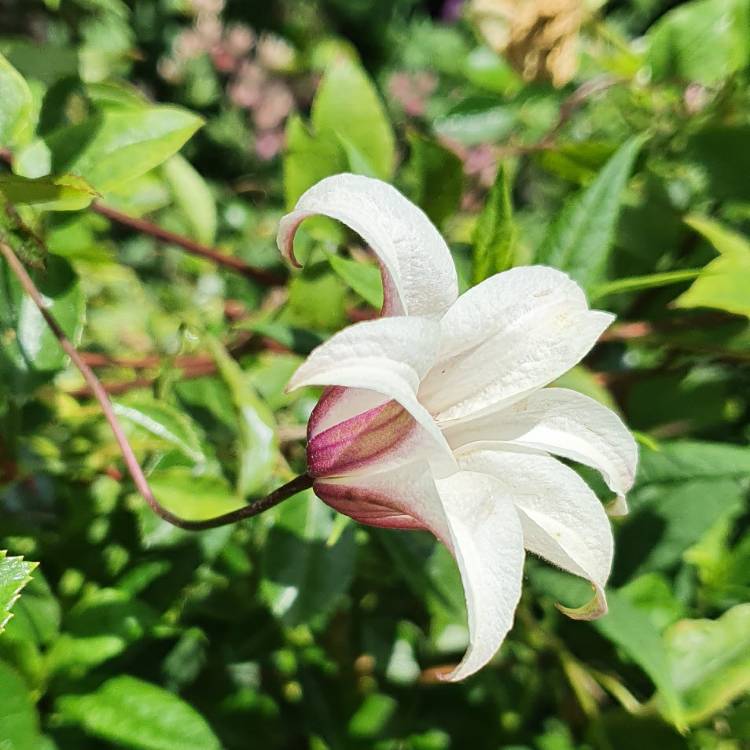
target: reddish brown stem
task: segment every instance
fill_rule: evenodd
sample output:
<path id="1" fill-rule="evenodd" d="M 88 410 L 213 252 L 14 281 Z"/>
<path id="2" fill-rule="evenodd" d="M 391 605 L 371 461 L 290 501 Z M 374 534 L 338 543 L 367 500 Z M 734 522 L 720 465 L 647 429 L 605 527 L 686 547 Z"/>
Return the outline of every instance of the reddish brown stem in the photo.
<path id="1" fill-rule="evenodd" d="M 131 216 L 96 200 L 91 206 L 92 210 L 114 222 L 138 232 L 151 236 L 160 241 L 180 247 L 190 253 L 207 259 L 217 264 L 233 270 L 247 277 L 266 285 L 278 285 L 284 283 L 284 276 L 251 265 L 239 258 L 233 257 L 205 245 L 190 238 L 168 231 L 149 221 Z M 13 157 L 12 152 L 5 148 L 0 148 L 0 160 L 12 165 Z"/>
<path id="2" fill-rule="evenodd" d="M 235 511 L 213 518 L 197 521 L 187 520 L 176 515 L 162 506 L 155 497 L 129 442 L 116 416 L 105 389 L 91 368 L 86 363 L 47 308 L 44 299 L 23 265 L 11 247 L 0 241 L 0 252 L 25 291 L 37 307 L 61 347 L 80 371 L 92 394 L 97 400 L 118 444 L 126 466 L 138 491 L 155 513 L 167 522 L 182 529 L 195 531 L 208 529 L 230 524 L 261 513 L 304 489 L 312 487 L 313 479 L 306 474 L 299 476 L 262 499 Z"/>
<path id="3" fill-rule="evenodd" d="M 147 220 L 131 216 L 97 201 L 92 204 L 92 210 L 114 222 L 140 233 L 148 235 L 162 242 L 178 246 L 190 253 L 207 259 L 217 264 L 231 269 L 247 277 L 267 285 L 276 285 L 284 283 L 284 278 L 270 271 L 252 266 L 241 259 L 221 252 L 187 237 L 166 230 Z"/>

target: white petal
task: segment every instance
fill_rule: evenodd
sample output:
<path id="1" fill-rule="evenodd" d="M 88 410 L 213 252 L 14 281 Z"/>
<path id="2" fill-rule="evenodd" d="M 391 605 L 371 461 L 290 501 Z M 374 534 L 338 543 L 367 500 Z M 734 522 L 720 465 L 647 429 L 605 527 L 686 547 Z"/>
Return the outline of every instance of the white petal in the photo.
<path id="1" fill-rule="evenodd" d="M 460 570 L 467 605 L 470 645 L 462 661 L 446 679 L 453 681 L 464 679 L 484 666 L 496 653 L 513 624 L 514 615 L 521 593 L 524 556 L 523 536 L 518 514 L 501 485 L 490 476 L 468 472 L 461 472 L 436 483 L 448 518 L 453 544 L 453 552 Z"/>
<path id="2" fill-rule="evenodd" d="M 455 470 L 455 460 L 446 440 L 431 415 L 418 401 L 416 395 L 420 380 L 433 363 L 439 340 L 439 326 L 436 322 L 416 317 L 393 317 L 358 323 L 342 330 L 312 352 L 291 378 L 287 390 L 293 390 L 305 386 L 337 386 L 374 391 L 401 404 L 431 437 L 439 450 L 435 455 L 436 468 L 443 474 Z"/>
<path id="3" fill-rule="evenodd" d="M 610 489 L 618 495 L 617 502 L 626 509 L 625 496 L 633 485 L 638 455 L 636 442 L 619 417 L 612 411 L 596 401 L 578 392 L 560 388 L 545 388 L 503 410 L 460 422 L 445 431 L 451 448 L 457 449 L 471 444 L 475 448 L 506 444 L 543 450 L 592 467 L 600 471 Z"/>
<path id="4" fill-rule="evenodd" d="M 441 498 L 436 489 L 429 466 L 425 461 L 417 461 L 389 470 L 346 477 L 319 479 L 312 486 L 318 496 L 338 511 L 366 524 L 389 528 L 417 528 L 430 530 L 436 537 L 450 548 L 452 544 L 450 529 Z"/>
<path id="5" fill-rule="evenodd" d="M 595 589 L 596 611 L 586 610 L 586 616 L 596 616 L 606 613 L 604 588 L 610 572 L 613 554 L 613 541 L 611 528 L 602 504 L 582 479 L 572 470 L 550 456 L 515 450 L 478 450 L 459 453 L 459 463 L 464 470 L 488 473 L 499 481 L 508 497 L 512 497 L 521 521 L 526 549 L 542 557 L 562 569 L 589 580 Z M 569 615 L 577 616 L 577 612 L 568 610 Z"/>
<path id="6" fill-rule="evenodd" d="M 454 264 L 446 243 L 423 211 L 410 202 L 393 187 L 379 180 L 352 174 L 339 174 L 322 180 L 301 196 L 294 210 L 281 220 L 277 241 L 283 255 L 296 264 L 293 246 L 295 232 L 305 218 L 318 214 L 337 219 L 359 234 L 378 256 L 384 271 L 385 310 L 392 315 L 420 315 L 439 318 L 457 298 L 457 278 Z"/>
<path id="7" fill-rule="evenodd" d="M 450 549 L 459 567 L 467 605 L 470 645 L 461 663 L 446 679 L 454 681 L 466 678 L 482 667 L 494 656 L 511 627 L 521 592 L 524 555 L 523 534 L 518 514 L 500 484 L 490 476 L 461 471 L 448 478 L 434 482 L 425 462 L 416 462 L 393 471 L 342 478 L 318 480 L 314 486 L 315 492 L 332 507 L 364 523 L 389 528 L 427 528 Z"/>
<path id="8" fill-rule="evenodd" d="M 513 269 L 490 278 L 463 294 L 441 320 L 441 357 L 420 387 L 420 399 L 441 422 L 476 416 L 509 405 L 554 380 L 581 360 L 613 319 L 611 314 L 589 310 L 583 291 L 561 271 L 541 266 Z"/>

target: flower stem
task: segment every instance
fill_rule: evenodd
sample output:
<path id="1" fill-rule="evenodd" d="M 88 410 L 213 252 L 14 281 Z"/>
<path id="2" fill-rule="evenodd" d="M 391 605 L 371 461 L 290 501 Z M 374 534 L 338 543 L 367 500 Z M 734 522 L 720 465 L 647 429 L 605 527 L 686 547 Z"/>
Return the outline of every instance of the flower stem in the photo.
<path id="1" fill-rule="evenodd" d="M 81 373 L 91 393 L 97 400 L 118 444 L 126 466 L 139 493 L 158 516 L 173 525 L 184 530 L 197 531 L 227 525 L 259 514 L 297 493 L 312 486 L 313 480 L 308 474 L 301 475 L 256 502 L 220 516 L 203 520 L 190 520 L 179 517 L 162 506 L 155 497 L 129 442 L 115 414 L 105 388 L 66 335 L 57 321 L 47 308 L 44 299 L 13 249 L 6 242 L 0 241 L 0 252 L 26 293 L 37 307 L 59 344 Z"/>
<path id="2" fill-rule="evenodd" d="M 138 232 L 153 237 L 159 241 L 178 246 L 190 253 L 210 260 L 217 264 L 231 269 L 247 277 L 267 285 L 278 285 L 284 282 L 283 277 L 270 271 L 252 266 L 241 259 L 221 252 L 189 238 L 169 231 L 149 221 L 131 216 L 95 200 L 91 206 L 92 210 L 114 222 Z"/>

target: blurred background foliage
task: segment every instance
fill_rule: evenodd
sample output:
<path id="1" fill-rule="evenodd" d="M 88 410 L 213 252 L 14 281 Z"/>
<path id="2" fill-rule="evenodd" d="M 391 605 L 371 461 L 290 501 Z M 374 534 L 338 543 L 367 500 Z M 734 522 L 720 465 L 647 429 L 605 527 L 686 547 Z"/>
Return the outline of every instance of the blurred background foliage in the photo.
<path id="1" fill-rule="evenodd" d="M 249 522 L 196 535 L 176 530 L 155 517 L 135 492 L 96 402 L 5 264 L 0 264 L 0 550 L 0 746 L 6 750 L 79 750 L 114 747 L 138 750 L 288 749 L 471 750 L 739 750 L 750 747 L 750 414 L 747 409 L 750 380 L 750 0 L 525 0 L 0 0 L 0 237 L 24 259 L 63 328 L 99 373 L 160 500 L 183 515 L 198 519 L 237 507 L 304 470 L 304 427 L 317 393 L 284 394 L 287 378 L 311 347 L 349 322 L 374 315 L 382 297 L 377 268 L 357 237 L 328 221 L 310 221 L 299 234 L 302 272 L 284 270 L 275 250 L 276 222 L 304 190 L 325 175 L 348 170 L 388 179 L 423 207 L 451 243 L 464 288 L 517 263 L 544 262 L 563 268 L 585 286 L 594 304 L 615 311 L 620 319 L 566 383 L 618 409 L 640 438 L 641 463 L 630 516 L 616 522 L 617 550 L 608 617 L 593 623 L 569 622 L 553 602 L 581 603 L 579 583 L 531 559 L 515 628 L 491 666 L 461 685 L 439 685 L 434 668 L 458 660 L 468 639 L 461 588 L 449 554 L 424 534 L 360 528 L 306 493 Z M 233 267 L 194 255 L 113 214 L 146 219 L 238 260 Z"/>

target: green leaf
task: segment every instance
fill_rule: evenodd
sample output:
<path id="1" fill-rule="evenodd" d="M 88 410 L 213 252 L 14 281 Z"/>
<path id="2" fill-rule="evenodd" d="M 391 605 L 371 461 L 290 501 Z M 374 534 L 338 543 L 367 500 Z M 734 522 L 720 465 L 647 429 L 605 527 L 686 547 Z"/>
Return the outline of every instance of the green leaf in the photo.
<path id="1" fill-rule="evenodd" d="M 591 302 L 616 294 L 627 293 L 676 284 L 695 279 L 702 273 L 702 269 L 681 269 L 678 270 L 641 276 L 621 278 L 594 286 L 589 293 L 589 298 Z"/>
<path id="2" fill-rule="evenodd" d="M 690 288 L 676 299 L 675 305 L 683 308 L 706 307 L 720 309 L 734 314 L 750 316 L 750 242 L 742 236 L 705 217 L 692 216 L 686 219 L 686 223 L 702 235 L 721 253 L 720 257 L 707 264 Z"/>
<path id="3" fill-rule="evenodd" d="M 564 143 L 552 148 L 543 150 L 535 156 L 535 160 L 547 171 L 569 181 L 584 185 L 589 184 L 616 150 L 616 146 L 607 141 L 584 141 Z"/>
<path id="4" fill-rule="evenodd" d="M 513 249 L 516 232 L 512 214 L 511 192 L 510 179 L 507 168 L 501 164 L 486 203 L 478 219 L 473 235 L 473 282 L 477 284 L 495 274 L 508 269 L 513 265 Z"/>
<path id="5" fill-rule="evenodd" d="M 659 451 L 645 451 L 641 456 L 638 473 L 638 487 L 661 483 L 672 483 L 698 479 L 724 479 L 750 477 L 750 447 L 714 442 L 691 440 L 682 440 L 665 443 Z"/>
<path id="6" fill-rule="evenodd" d="M 311 122 L 317 134 L 335 134 L 342 138 L 366 158 L 367 162 L 378 177 L 388 179 L 392 174 L 395 163 L 395 141 L 392 128 L 376 89 L 361 66 L 350 59 L 340 58 L 331 64 L 324 74 L 312 105 Z"/>
<path id="7" fill-rule="evenodd" d="M 163 165 L 163 173 L 170 186 L 176 202 L 183 216 L 191 228 L 193 233 L 198 241 L 209 245 L 213 243 L 215 239 L 217 224 L 217 213 L 215 200 L 208 186 L 203 178 L 188 161 L 177 153 Z"/>
<path id="8" fill-rule="evenodd" d="M 684 554 L 723 518 L 742 507 L 745 492 L 744 481 L 750 474 L 750 449 L 731 445 L 693 441 L 662 443 L 660 451 L 642 450 L 636 487 L 629 497 L 633 512 L 631 520 L 621 528 L 618 540 L 618 569 L 640 573 L 668 569 L 680 562 Z"/>
<path id="9" fill-rule="evenodd" d="M 516 113 L 504 103 L 499 103 L 498 97 L 478 96 L 468 98 L 456 105 L 446 114 L 436 119 L 433 125 L 435 132 L 440 136 L 454 140 L 466 146 L 470 146 L 501 141 L 509 135 L 516 123 Z"/>
<path id="10" fill-rule="evenodd" d="M 283 161 L 284 191 L 286 206 L 290 210 L 302 194 L 310 187 L 325 177 L 345 171 L 347 167 L 347 158 L 340 140 L 329 134 L 324 134 L 317 137 L 311 134 L 302 120 L 297 114 L 288 119 L 286 127 L 286 148 Z"/>
<path id="11" fill-rule="evenodd" d="M 707 178 L 709 195 L 717 199 L 727 199 L 733 201 L 750 200 L 750 182 L 746 179 L 750 170 L 750 125 L 740 124 L 731 126 L 719 125 L 712 119 L 707 125 L 689 138 L 686 155 L 690 165 L 698 168 Z"/>
<path id="12" fill-rule="evenodd" d="M 680 695 L 673 677 L 668 654 L 659 632 L 643 615 L 641 611 L 622 594 L 610 590 L 607 595 L 609 608 L 608 614 L 592 623 L 597 630 L 609 640 L 626 652 L 628 656 L 646 672 L 658 690 L 664 702 L 667 717 L 679 728 L 684 727 L 685 719 Z"/>
<path id="13" fill-rule="evenodd" d="M 625 593 L 607 589 L 608 614 L 590 623 L 599 633 L 619 648 L 648 675 L 663 698 L 668 718 L 679 727 L 683 727 L 685 722 L 679 694 L 672 680 L 671 667 L 666 649 L 659 631 Z M 581 601 L 588 601 L 591 596 L 590 586 L 580 579 L 540 564 L 529 568 L 529 576 L 535 587 L 567 605 L 574 605 Z"/>
<path id="14" fill-rule="evenodd" d="M 417 133 L 410 133 L 409 138 L 411 156 L 409 167 L 415 187 L 413 199 L 420 206 L 435 225 L 439 227 L 458 210 L 463 191 L 463 163 L 455 154 L 440 144 Z"/>
<path id="15" fill-rule="evenodd" d="M 14 146 L 24 134 L 32 129 L 33 98 L 27 83 L 17 70 L 12 66 L 4 56 L 0 53 L 0 147 Z"/>
<path id="16" fill-rule="evenodd" d="M 224 514 L 243 506 L 243 503 L 225 480 L 219 477 L 199 475 L 187 467 L 174 466 L 169 468 L 157 469 L 149 475 L 149 482 L 155 495 L 163 506 L 178 515 L 189 520 L 201 520 Z"/>
<path id="17" fill-rule="evenodd" d="M 13 608 L 13 616 L 7 627 L 4 637 L 25 640 L 38 646 L 46 646 L 55 640 L 59 633 L 61 616 L 61 610 L 60 605 L 44 578 L 41 571 L 37 569 Z"/>
<path id="18" fill-rule="evenodd" d="M 750 39 L 746 32 L 750 25 L 750 3 L 746 0 L 694 0 L 668 12 L 649 31 L 645 39 L 649 46 L 647 59 L 656 79 L 675 77 L 690 82 L 697 82 L 710 85 L 721 82 L 733 73 L 745 67 L 750 60 Z"/>
<path id="19" fill-rule="evenodd" d="M 27 685 L 19 674 L 13 669 L 0 661 L 0 748 L 11 750 L 39 750 L 43 745 L 43 740 L 39 732 L 39 719 Z"/>
<path id="20" fill-rule="evenodd" d="M 283 503 L 278 509 L 275 523 L 264 545 L 263 562 L 263 578 L 260 593 L 275 615 L 285 623 L 291 625 L 307 623 L 329 614 L 349 587 L 353 577 L 356 548 L 353 525 L 347 525 L 332 545 L 327 543 L 334 529 L 334 512 L 309 490 Z"/>
<path id="21" fill-rule="evenodd" d="M 672 680 L 681 695 L 687 721 L 691 724 L 700 723 L 724 708 L 732 701 L 750 689 L 750 604 L 743 604 L 733 607 L 716 620 L 683 620 L 673 625 L 665 635 L 665 644 L 671 665 Z"/>
<path id="22" fill-rule="evenodd" d="M 704 216 L 694 214 L 686 217 L 684 221 L 689 226 L 705 238 L 721 255 L 730 256 L 739 256 L 750 255 L 750 241 L 740 234 L 726 227 L 719 222 Z"/>
<path id="23" fill-rule="evenodd" d="M 156 614 L 150 607 L 119 590 L 106 588 L 91 592 L 75 605 L 67 615 L 65 621 L 65 631 L 53 644 L 48 654 L 49 669 L 54 673 L 69 672 L 78 676 L 119 655 L 130 645 L 144 638 L 154 626 L 158 618 Z"/>
<path id="24" fill-rule="evenodd" d="M 9 201 L 15 204 L 31 205 L 40 210 L 63 211 L 76 211 L 88 207 L 97 194 L 83 179 L 74 175 L 64 175 L 57 177 L 43 177 L 32 179 L 14 175 L 0 175 L 0 189 Z"/>
<path id="25" fill-rule="evenodd" d="M 240 497 L 255 494 L 267 486 L 274 475 L 274 466 L 278 458 L 278 442 L 276 436 L 276 423 L 273 413 L 258 395 L 248 378 L 237 363 L 214 337 L 206 337 L 206 342 L 217 365 L 221 376 L 231 393 L 237 417 L 239 461 L 236 483 L 236 491 Z"/>
<path id="26" fill-rule="evenodd" d="M 90 735 L 135 750 L 184 750 L 188 748 L 199 748 L 203 750 L 220 750 L 220 743 L 208 724 L 198 712 L 176 695 L 145 681 L 128 676 L 120 676 L 108 680 L 96 692 L 85 695 L 69 695 L 59 698 L 56 705 L 62 719 L 67 722 L 78 724 Z"/>
<path id="27" fill-rule="evenodd" d="M 78 124 L 65 127 L 54 132 L 46 140 L 52 154 L 52 168 L 55 173 L 71 172 L 85 178 L 99 193 L 112 190 L 160 165 L 176 153 L 203 124 L 202 119 L 188 111 L 174 106 L 151 106 L 139 108 L 104 110 Z"/>
<path id="28" fill-rule="evenodd" d="M 202 449 L 200 436 L 194 423 L 183 413 L 164 402 L 144 396 L 138 396 L 113 405 L 117 416 L 130 422 L 163 441 L 168 445 L 177 449 L 195 464 L 205 463 L 206 457 Z"/>
<path id="29" fill-rule="evenodd" d="M 35 304 L 25 294 L 5 263 L 0 268 L 0 338 L 5 342 L 0 352 L 0 373 L 13 379 L 19 388 L 33 388 L 65 365 L 67 358 Z M 80 341 L 84 323 L 85 299 L 77 278 L 66 260 L 50 255 L 46 271 L 32 271 L 32 276 L 41 293 L 49 301 L 48 308 L 71 341 L 76 344 Z"/>
<path id="30" fill-rule="evenodd" d="M 551 226 L 537 254 L 537 262 L 549 264 L 567 272 L 586 289 L 590 289 L 604 277 L 620 210 L 621 197 L 637 155 L 644 141 L 644 137 L 633 137 L 614 154 L 591 184 L 568 203 Z"/>
<path id="31" fill-rule="evenodd" d="M 380 269 L 375 264 L 368 264 L 344 258 L 330 252 L 327 257 L 332 268 L 341 278 L 345 283 L 374 308 L 380 310 L 383 304 L 383 293 Z"/>
<path id="32" fill-rule="evenodd" d="M 712 308 L 750 317 L 750 266 L 750 252 L 745 257 L 735 256 L 721 256 L 708 264 L 688 290 L 678 297 L 674 303 L 679 308 Z"/>
<path id="33" fill-rule="evenodd" d="M 31 574 L 38 564 L 24 561 L 22 557 L 7 557 L 7 552 L 0 549 L 0 635 L 11 618 L 11 608 L 18 598 L 22 589 L 31 579 Z"/>

